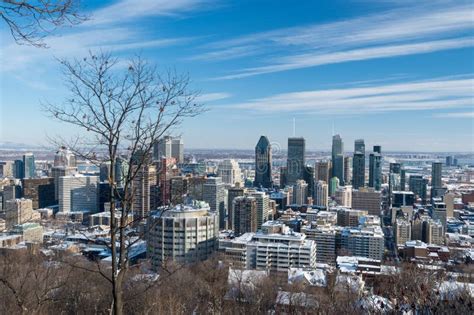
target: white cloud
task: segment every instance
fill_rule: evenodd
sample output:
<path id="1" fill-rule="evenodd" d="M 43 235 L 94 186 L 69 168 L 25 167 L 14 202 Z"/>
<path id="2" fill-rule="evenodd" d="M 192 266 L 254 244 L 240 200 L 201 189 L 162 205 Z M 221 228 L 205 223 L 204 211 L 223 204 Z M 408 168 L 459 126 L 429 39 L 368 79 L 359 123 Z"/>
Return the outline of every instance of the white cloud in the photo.
<path id="1" fill-rule="evenodd" d="M 197 97 L 197 101 L 203 103 L 216 101 L 229 98 L 232 96 L 230 93 L 225 93 L 221 92 L 223 93 L 209 93 L 200 95 Z"/>
<path id="2" fill-rule="evenodd" d="M 467 118 L 474 119 L 474 111 L 470 111 L 472 112 L 454 112 L 435 114 L 434 117 L 441 118 Z"/>
<path id="3" fill-rule="evenodd" d="M 363 114 L 387 111 L 399 111 L 426 110 L 469 107 L 474 105 L 474 101 L 472 97 L 474 82 L 473 78 L 468 79 L 429 81 L 389 84 L 365 87 L 358 87 L 305 91 L 279 94 L 242 103 L 231 105 L 231 107 L 261 112 L 275 113 L 282 112 L 294 112 L 324 114 Z"/>
<path id="4" fill-rule="evenodd" d="M 471 46 L 473 45 L 474 15 L 472 15 L 473 5 L 469 3 L 459 3 L 440 6 L 416 5 L 378 14 L 322 24 L 315 24 L 281 29 L 253 34 L 216 42 L 203 46 L 203 53 L 196 55 L 194 59 L 214 61 L 246 57 L 252 54 L 261 65 L 223 76 L 222 79 L 232 79 L 272 72 L 317 66 L 323 64 L 398 56 Z"/>

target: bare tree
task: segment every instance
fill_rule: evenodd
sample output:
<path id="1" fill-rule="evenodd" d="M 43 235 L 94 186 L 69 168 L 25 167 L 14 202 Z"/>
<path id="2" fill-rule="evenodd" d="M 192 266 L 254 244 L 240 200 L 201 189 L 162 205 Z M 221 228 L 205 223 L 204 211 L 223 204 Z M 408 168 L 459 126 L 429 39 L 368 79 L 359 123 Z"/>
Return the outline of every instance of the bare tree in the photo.
<path id="1" fill-rule="evenodd" d="M 8 0 L 0 0 L 0 15 L 2 19 L 7 25 L 15 41 L 19 44 L 25 44 L 37 47 L 47 47 L 43 41 L 44 37 L 59 26 L 79 24 L 85 20 L 86 16 L 78 13 L 79 0 L 44 0 L 30 1 Z"/>
<path id="2" fill-rule="evenodd" d="M 110 275 L 104 273 L 103 277 L 109 277 L 112 289 L 113 302 L 112 309 L 114 314 L 123 314 L 123 281 L 128 268 L 128 249 L 139 239 L 132 229 L 133 225 L 143 222 L 147 214 L 143 211 L 134 211 L 134 181 L 141 176 L 142 170 L 149 165 L 154 143 L 166 133 L 181 124 L 184 118 L 196 116 L 204 110 L 202 104 L 196 103 L 197 93 L 190 90 L 188 76 L 169 71 L 163 76 L 158 74 L 155 68 L 138 56 L 125 65 L 109 54 L 103 53 L 97 55 L 91 54 L 86 58 L 72 61 L 61 60 L 65 81 L 71 95 L 62 105 L 47 104 L 44 109 L 55 119 L 78 127 L 84 131 L 85 135 L 79 136 L 70 142 L 60 137 L 55 139 L 56 144 L 66 144 L 80 157 L 98 165 L 105 163 L 109 164 L 108 181 L 110 188 L 110 243 L 112 271 Z M 116 162 L 119 157 L 127 159 L 129 166 L 119 180 L 116 173 Z M 119 220 L 113 220 L 117 215 Z M 120 188 L 117 181 L 121 182 Z"/>

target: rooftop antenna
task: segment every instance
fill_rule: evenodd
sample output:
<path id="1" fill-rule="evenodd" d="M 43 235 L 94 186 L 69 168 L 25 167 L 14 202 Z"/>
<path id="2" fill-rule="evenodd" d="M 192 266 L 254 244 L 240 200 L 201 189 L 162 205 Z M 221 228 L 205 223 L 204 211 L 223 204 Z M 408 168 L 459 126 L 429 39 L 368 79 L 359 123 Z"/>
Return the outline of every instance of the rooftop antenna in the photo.
<path id="1" fill-rule="evenodd" d="M 332 136 L 336 135 L 335 134 L 335 131 L 334 122 L 333 120 L 332 127 Z"/>
<path id="2" fill-rule="evenodd" d="M 294 117 L 293 119 L 293 137 L 297 136 L 296 135 L 296 121 Z"/>

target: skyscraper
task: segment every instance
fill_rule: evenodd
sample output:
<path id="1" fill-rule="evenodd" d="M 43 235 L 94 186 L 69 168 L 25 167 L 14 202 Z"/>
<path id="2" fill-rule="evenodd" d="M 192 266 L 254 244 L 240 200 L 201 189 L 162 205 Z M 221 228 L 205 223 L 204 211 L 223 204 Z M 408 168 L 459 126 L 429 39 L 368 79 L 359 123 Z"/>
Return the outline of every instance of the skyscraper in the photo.
<path id="1" fill-rule="evenodd" d="M 59 203 L 59 211 L 64 213 L 73 212 L 89 212 L 93 213 L 97 211 L 98 202 L 97 201 L 97 191 L 99 178 L 96 176 L 73 175 L 69 176 L 63 176 L 59 177 L 58 187 Z"/>
<path id="2" fill-rule="evenodd" d="M 365 186 L 365 144 L 363 139 L 355 140 L 353 160 L 352 179 L 352 185 L 354 189 L 358 189 Z"/>
<path id="3" fill-rule="evenodd" d="M 316 196 L 315 205 L 322 207 L 328 207 L 328 185 L 326 182 L 322 181 L 318 181 L 316 185 Z"/>
<path id="4" fill-rule="evenodd" d="M 344 158 L 343 154 L 344 150 L 343 143 L 342 139 L 339 134 L 333 136 L 332 143 L 332 175 L 333 177 L 337 177 L 339 180 L 340 185 L 344 185 Z"/>
<path id="5" fill-rule="evenodd" d="M 442 188 L 442 163 L 440 162 L 433 162 L 432 165 L 432 169 L 431 184 L 432 188 Z"/>
<path id="6" fill-rule="evenodd" d="M 145 163 L 140 166 L 136 165 L 131 165 L 133 172 L 136 172 L 136 176 L 133 178 L 132 185 L 132 191 L 133 197 L 132 202 L 133 212 L 136 218 L 143 218 L 152 210 L 151 207 L 151 186 L 156 183 L 156 166 L 146 163 Z"/>
<path id="7" fill-rule="evenodd" d="M 155 141 L 153 148 L 153 160 L 158 161 L 164 158 L 171 158 L 171 157 L 175 158 L 177 163 L 184 163 L 184 146 L 182 138 L 174 138 L 170 136 L 165 136 L 156 142 Z"/>
<path id="8" fill-rule="evenodd" d="M 369 159 L 369 185 L 367 186 L 375 188 L 375 190 L 379 190 L 381 189 L 382 179 L 382 163 L 381 146 L 374 146 L 373 149 L 373 153 L 370 154 Z"/>
<path id="9" fill-rule="evenodd" d="M 422 199 L 422 203 L 425 203 L 427 198 L 427 188 L 428 180 L 424 178 L 420 175 L 410 175 L 409 180 L 409 188 L 411 192 L 412 192 L 420 198 Z"/>
<path id="10" fill-rule="evenodd" d="M 234 221 L 233 208 L 233 200 L 237 197 L 244 196 L 244 188 L 242 188 L 238 186 L 234 187 L 232 187 L 227 190 L 227 197 L 228 213 L 227 228 L 233 230 L 234 230 L 234 224 L 233 219 Z"/>
<path id="11" fill-rule="evenodd" d="M 325 184 L 329 184 L 329 181 L 332 176 L 331 171 L 331 162 L 329 161 L 319 161 L 315 163 L 315 180 L 318 181 L 323 181 L 327 183 Z"/>
<path id="12" fill-rule="evenodd" d="M 261 187 L 270 188 L 273 186 L 272 175 L 272 159 L 271 144 L 266 136 L 261 136 L 255 148 L 255 174 L 254 187 Z"/>
<path id="13" fill-rule="evenodd" d="M 288 148 L 287 171 L 287 185 L 294 185 L 298 179 L 304 179 L 305 154 L 305 139 L 301 137 L 297 138 L 288 138 Z"/>
<path id="14" fill-rule="evenodd" d="M 344 181 L 345 185 L 350 185 L 352 181 L 352 158 L 353 157 L 348 156 L 344 157 Z"/>
<path id="15" fill-rule="evenodd" d="M 35 159 L 33 154 L 31 153 L 27 153 L 23 156 L 24 176 L 26 178 L 33 178 L 36 176 Z"/>
<path id="16" fill-rule="evenodd" d="M 15 178 L 19 179 L 23 179 L 25 177 L 24 170 L 24 165 L 23 160 L 15 160 L 14 163 L 14 170 L 13 174 Z"/>
<path id="17" fill-rule="evenodd" d="M 241 172 L 239 165 L 235 160 L 231 159 L 226 159 L 219 163 L 218 168 L 218 176 L 222 178 L 222 181 L 226 184 L 233 186 L 237 183 L 242 183 Z"/>
<path id="18" fill-rule="evenodd" d="M 203 186 L 203 200 L 209 204 L 211 213 L 212 212 L 218 213 L 219 217 L 219 225 L 220 229 L 226 229 L 225 224 L 227 215 L 225 205 L 225 185 L 220 177 L 211 177 L 207 178 L 206 182 Z"/>
<path id="19" fill-rule="evenodd" d="M 264 223 L 268 220 L 269 212 L 270 212 L 269 201 L 270 201 L 269 196 L 264 193 L 264 192 L 255 191 L 250 193 L 250 196 L 254 197 L 256 199 L 257 203 L 257 229 L 260 229 L 263 223 Z"/>
<path id="20" fill-rule="evenodd" d="M 233 215 L 234 229 L 235 236 L 239 236 L 245 233 L 250 232 L 257 232 L 257 201 L 254 197 L 248 196 L 239 196 L 234 199 L 231 206 Z"/>
<path id="21" fill-rule="evenodd" d="M 307 204 L 308 190 L 308 184 L 303 180 L 297 180 L 296 184 L 293 187 L 293 203 L 297 205 L 302 205 Z"/>
<path id="22" fill-rule="evenodd" d="M 395 191 L 401 191 L 401 164 L 399 163 L 390 163 L 389 170 L 389 199 L 391 202 L 392 194 Z"/>
<path id="23" fill-rule="evenodd" d="M 76 158 L 74 154 L 70 150 L 63 146 L 59 148 L 54 157 L 54 167 L 62 166 L 63 167 L 76 167 Z"/>

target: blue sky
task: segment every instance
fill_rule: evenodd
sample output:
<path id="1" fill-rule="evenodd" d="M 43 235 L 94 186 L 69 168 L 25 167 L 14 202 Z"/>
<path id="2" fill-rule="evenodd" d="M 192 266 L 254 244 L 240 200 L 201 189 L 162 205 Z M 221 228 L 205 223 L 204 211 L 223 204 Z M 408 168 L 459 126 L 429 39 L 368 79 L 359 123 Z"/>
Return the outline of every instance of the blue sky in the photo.
<path id="1" fill-rule="evenodd" d="M 328 1 L 172 0 L 119 0 L 115 1 L 83 1 L 81 9 L 90 14 L 91 19 L 82 25 L 57 31 L 47 38 L 48 50 L 16 45 L 2 25 L 1 33 L 0 99 L 1 103 L 0 140 L 34 144 L 45 143 L 46 135 L 73 135 L 76 131 L 65 125 L 53 122 L 41 112 L 40 101 L 60 102 L 67 95 L 55 57 L 82 57 L 90 50 L 111 51 L 122 59 L 138 53 L 156 63 L 160 69 L 174 68 L 191 76 L 193 87 L 201 91 L 201 99 L 209 109 L 207 113 L 186 121 L 181 130 L 187 148 L 253 148 L 262 133 L 286 149 L 286 139 L 293 134 L 293 119 L 296 119 L 296 135 L 306 137 L 308 150 L 329 150 L 333 129 L 342 135 L 347 150 L 352 150 L 354 139 L 365 138 L 367 147 L 380 143 L 386 151 L 474 151 L 474 5 L 469 1 Z"/>

